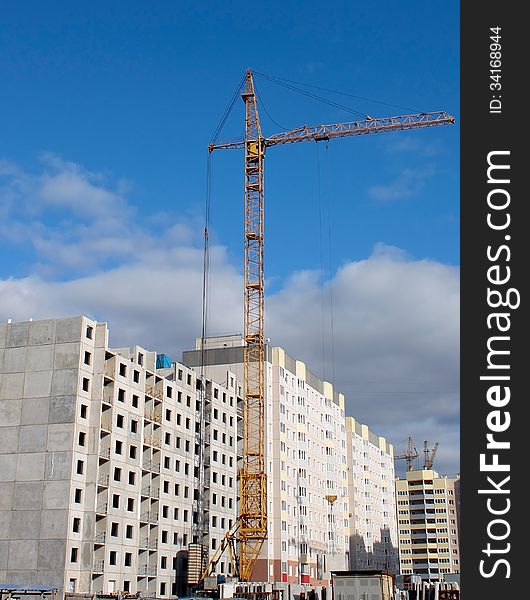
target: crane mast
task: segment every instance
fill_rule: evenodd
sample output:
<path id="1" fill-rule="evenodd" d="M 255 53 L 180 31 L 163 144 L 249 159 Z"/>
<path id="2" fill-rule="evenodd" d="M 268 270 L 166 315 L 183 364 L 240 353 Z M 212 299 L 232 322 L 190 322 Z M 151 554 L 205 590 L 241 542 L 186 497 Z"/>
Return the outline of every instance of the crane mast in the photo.
<path id="1" fill-rule="evenodd" d="M 265 434 L 264 363 L 265 356 L 264 335 L 264 156 L 265 149 L 258 114 L 257 103 L 251 71 L 247 69 L 245 87 L 242 95 L 246 110 L 245 146 L 244 227 L 244 336 L 243 453 L 243 463 L 240 473 L 239 548 L 239 575 L 242 580 L 249 580 L 267 533 L 267 490 L 264 455 L 265 445 L 264 438 Z"/>
<path id="2" fill-rule="evenodd" d="M 322 141 L 330 139 L 443 125 L 454 123 L 454 118 L 445 112 L 427 113 L 374 119 L 370 117 L 360 121 L 314 126 L 304 126 L 267 137 L 262 136 L 252 71 L 247 68 L 242 96 L 245 106 L 245 139 L 208 145 L 210 153 L 217 149 L 244 149 L 244 333 L 243 462 L 239 473 L 240 499 L 238 519 L 232 530 L 227 533 L 202 575 L 201 580 L 212 571 L 223 552 L 228 548 L 234 567 L 234 573 L 243 581 L 249 580 L 267 534 L 267 481 L 265 467 L 265 370 L 264 313 L 264 161 L 266 148 L 278 145 L 309 141 Z"/>

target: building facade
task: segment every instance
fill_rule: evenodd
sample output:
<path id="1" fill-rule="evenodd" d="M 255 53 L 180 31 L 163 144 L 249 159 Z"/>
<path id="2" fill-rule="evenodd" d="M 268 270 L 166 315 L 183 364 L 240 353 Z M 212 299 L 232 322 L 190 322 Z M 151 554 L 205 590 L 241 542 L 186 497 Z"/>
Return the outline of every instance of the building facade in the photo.
<path id="1" fill-rule="evenodd" d="M 183 593 L 186 587 L 186 550 L 189 543 L 201 538 L 212 554 L 221 536 L 234 523 L 237 507 L 237 381 L 226 387 L 207 381 L 203 390 L 194 371 L 177 362 L 157 368 L 157 355 L 137 346 L 131 350 L 109 348 L 107 325 L 80 317 L 0 325 L 0 581 L 30 584 L 51 584 L 74 592 L 126 592 L 165 597 Z M 228 571 L 228 564 L 221 563 L 218 569 Z"/>
<path id="2" fill-rule="evenodd" d="M 395 479 L 393 446 L 382 437 L 376 435 L 365 425 L 358 423 L 353 417 L 346 417 L 346 440 L 348 471 L 348 495 L 350 503 L 349 521 L 350 525 L 350 570 L 379 569 L 394 573 L 399 573 L 398 546 L 396 523 L 396 507 L 394 483 Z"/>
<path id="3" fill-rule="evenodd" d="M 460 572 L 460 559 L 457 502 L 455 492 L 455 483 L 457 479 L 441 476 L 432 469 L 407 471 L 405 479 L 396 479 L 397 516 L 398 523 L 400 570 L 402 575 L 415 574 L 427 580 L 442 580 L 445 574 Z"/>
<path id="4" fill-rule="evenodd" d="M 264 581 L 317 586 L 329 584 L 330 571 L 371 565 L 397 572 L 398 567 L 394 480 L 393 448 L 385 439 L 375 435 L 368 428 L 345 416 L 344 396 L 334 391 L 333 386 L 315 376 L 304 363 L 291 357 L 281 348 L 267 346 L 265 375 L 266 403 L 266 457 L 268 488 L 268 537 L 254 572 L 255 579 Z M 196 367 L 204 359 L 209 377 L 222 383 L 226 381 L 227 373 L 235 373 L 241 380 L 243 372 L 243 342 L 240 335 L 207 339 L 204 353 L 199 351 L 201 341 L 197 339 L 197 350 L 183 353 L 183 363 Z"/>

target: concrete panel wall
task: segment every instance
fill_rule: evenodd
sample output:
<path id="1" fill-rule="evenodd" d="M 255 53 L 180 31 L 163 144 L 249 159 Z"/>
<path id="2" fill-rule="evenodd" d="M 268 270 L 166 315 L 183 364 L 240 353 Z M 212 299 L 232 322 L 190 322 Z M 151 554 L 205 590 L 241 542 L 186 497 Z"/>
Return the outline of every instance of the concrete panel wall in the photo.
<path id="1" fill-rule="evenodd" d="M 63 587 L 64 581 L 70 506 L 73 446 L 79 379 L 80 341 L 86 318 L 76 317 L 71 319 L 35 321 L 0 325 L 0 581 L 28 584 L 51 584 Z"/>

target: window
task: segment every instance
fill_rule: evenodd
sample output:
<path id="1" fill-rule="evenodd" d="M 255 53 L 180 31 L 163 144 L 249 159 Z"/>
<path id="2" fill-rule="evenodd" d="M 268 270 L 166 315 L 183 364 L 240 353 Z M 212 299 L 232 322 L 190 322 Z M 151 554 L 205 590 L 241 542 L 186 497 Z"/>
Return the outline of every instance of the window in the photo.
<path id="1" fill-rule="evenodd" d="M 119 375 L 123 377 L 126 377 L 127 373 L 127 368 L 126 364 L 122 363 L 120 363 L 119 366 Z"/>
<path id="2" fill-rule="evenodd" d="M 169 456 L 165 456 L 164 459 L 164 468 L 169 469 L 170 467 L 170 458 Z"/>
<path id="3" fill-rule="evenodd" d="M 130 567 L 132 564 L 132 553 L 128 552 L 126 552 L 124 556 L 124 566 Z"/>
<path id="4" fill-rule="evenodd" d="M 135 480 L 136 474 L 134 471 L 129 471 L 128 476 L 128 482 L 130 485 L 134 485 L 135 484 Z"/>
<path id="5" fill-rule="evenodd" d="M 116 440 L 115 445 L 115 453 L 120 455 L 122 454 L 123 442 Z"/>
<path id="6" fill-rule="evenodd" d="M 131 525 L 126 525 L 126 530 L 125 537 L 128 539 L 132 539 L 133 537 L 133 526 Z"/>
<path id="7" fill-rule="evenodd" d="M 112 501 L 112 507 L 115 508 L 119 508 L 120 502 L 120 498 L 119 494 L 113 494 Z"/>
<path id="8" fill-rule="evenodd" d="M 140 366 L 143 366 L 144 355 L 142 353 L 138 353 L 137 360 L 137 361 Z"/>
<path id="9" fill-rule="evenodd" d="M 165 443 L 166 445 L 170 445 L 171 443 L 171 434 L 168 432 L 166 432 L 165 435 Z"/>
<path id="10" fill-rule="evenodd" d="M 86 437 L 86 433 L 84 432 L 80 432 L 78 438 L 78 445 L 84 447 L 85 445 Z"/>
<path id="11" fill-rule="evenodd" d="M 161 582 L 160 585 L 160 595 L 162 596 L 166 595 L 166 584 L 165 582 Z"/>
<path id="12" fill-rule="evenodd" d="M 140 372 L 136 370 L 134 370 L 133 373 L 133 380 L 135 383 L 139 383 L 140 376 Z"/>
<path id="13" fill-rule="evenodd" d="M 93 334 L 94 330 L 93 327 L 88 325 L 86 328 L 86 332 L 85 334 L 87 339 L 93 339 Z"/>
<path id="14" fill-rule="evenodd" d="M 110 531 L 110 535 L 113 537 L 118 537 L 119 531 L 119 524 L 116 522 L 112 522 L 111 525 Z"/>
<path id="15" fill-rule="evenodd" d="M 183 376 L 183 372 L 182 369 L 179 369 L 178 372 L 178 379 L 181 380 L 182 380 Z"/>
<path id="16" fill-rule="evenodd" d="M 172 388 L 169 386 L 167 386 L 166 389 L 166 394 L 168 398 L 172 398 Z"/>
<path id="17" fill-rule="evenodd" d="M 88 418 L 87 417 L 87 409 L 88 409 L 87 405 L 83 404 L 81 404 L 80 409 L 80 417 L 84 419 Z"/>
<path id="18" fill-rule="evenodd" d="M 176 437 L 175 444 L 175 446 L 178 450 L 181 446 L 181 439 L 180 437 Z"/>
<path id="19" fill-rule="evenodd" d="M 110 551 L 109 556 L 109 564 L 112 565 L 116 565 L 117 563 L 117 551 Z"/>
<path id="20" fill-rule="evenodd" d="M 168 514 L 169 508 L 167 505 L 163 505 L 162 508 L 162 517 L 164 518 L 168 518 Z"/>
<path id="21" fill-rule="evenodd" d="M 89 390 L 89 378 L 85 377 L 83 377 L 82 382 L 82 390 L 86 392 L 90 391 Z"/>
<path id="22" fill-rule="evenodd" d="M 83 361 L 85 365 L 91 365 L 91 353 L 87 351 L 84 352 L 84 357 Z"/>
<path id="23" fill-rule="evenodd" d="M 133 512 L 134 510 L 134 499 L 132 498 L 128 498 L 127 501 L 127 511 L 129 512 Z"/>
<path id="24" fill-rule="evenodd" d="M 169 481 L 166 481 L 166 479 L 163 483 L 163 492 L 165 493 L 169 493 Z"/>
<path id="25" fill-rule="evenodd" d="M 139 397 L 138 395 L 133 395 L 132 398 L 132 406 L 136 408 L 138 407 Z"/>
<path id="26" fill-rule="evenodd" d="M 161 543 L 167 543 L 168 536 L 168 532 L 165 530 L 163 530 L 161 534 Z"/>
<path id="27" fill-rule="evenodd" d="M 167 558 L 166 556 L 162 556 L 161 558 L 160 567 L 162 569 L 166 569 L 167 567 Z"/>
<path id="28" fill-rule="evenodd" d="M 84 472 L 84 461 L 80 460 L 78 460 L 77 463 L 77 470 L 76 468 L 77 474 L 83 474 Z"/>
<path id="29" fill-rule="evenodd" d="M 71 549 L 71 554 L 70 561 L 73 563 L 77 563 L 78 561 L 78 548 L 75 548 L 75 547 Z"/>
<path id="30" fill-rule="evenodd" d="M 174 492 L 175 496 L 179 496 L 180 494 L 180 484 L 176 483 L 174 486 Z"/>
<path id="31" fill-rule="evenodd" d="M 170 409 L 166 409 L 165 414 L 165 419 L 166 421 L 170 421 L 171 419 L 171 411 Z"/>
<path id="32" fill-rule="evenodd" d="M 77 488 L 74 493 L 74 502 L 79 504 L 80 503 L 82 502 L 82 490 Z"/>
<path id="33" fill-rule="evenodd" d="M 184 522 L 188 522 L 188 510 L 184 510 L 183 513 L 183 520 Z"/>
<path id="34" fill-rule="evenodd" d="M 115 467 L 114 470 L 114 481 L 121 481 L 121 468 Z"/>
<path id="35" fill-rule="evenodd" d="M 118 401 L 123 402 L 125 402 L 125 390 L 118 388 L 118 395 L 117 397 Z"/>
<path id="36" fill-rule="evenodd" d="M 79 533 L 80 530 L 81 520 L 79 517 L 74 517 L 73 520 L 72 528 L 72 532 L 77 533 Z"/>
<path id="37" fill-rule="evenodd" d="M 130 429 L 132 434 L 133 433 L 137 433 L 138 429 L 138 421 L 136 420 L 131 420 Z"/>
<path id="38" fill-rule="evenodd" d="M 137 451 L 137 447 L 133 445 L 131 445 L 129 449 L 129 455 L 131 459 L 135 459 L 136 457 Z"/>

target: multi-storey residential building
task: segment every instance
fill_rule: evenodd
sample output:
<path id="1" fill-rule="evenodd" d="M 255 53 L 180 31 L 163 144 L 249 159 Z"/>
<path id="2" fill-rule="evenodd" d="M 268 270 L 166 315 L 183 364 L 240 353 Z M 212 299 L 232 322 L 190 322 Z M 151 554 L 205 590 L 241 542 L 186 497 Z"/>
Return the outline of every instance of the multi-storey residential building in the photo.
<path id="1" fill-rule="evenodd" d="M 405 479 L 396 479 L 396 488 L 400 564 L 401 574 L 416 574 L 425 579 L 435 580 L 442 579 L 444 574 L 460 572 L 459 540 L 457 510 L 455 495 L 455 479 L 440 475 L 431 469 L 407 471 Z"/>
<path id="2" fill-rule="evenodd" d="M 30 584 L 48 584 L 78 592 L 125 592 L 164 597 L 184 592 L 186 584 L 186 550 L 189 542 L 201 539 L 213 552 L 223 532 L 231 526 L 236 516 L 237 410 L 237 383 L 232 376 L 225 387 L 207 380 L 203 387 L 195 372 L 181 364 L 158 360 L 156 354 L 137 347 L 130 349 L 110 349 L 108 327 L 84 317 L 71 318 L 0 325 L 0 581 Z M 218 570 L 228 572 L 228 564 L 221 562 Z"/>
<path id="3" fill-rule="evenodd" d="M 350 544 L 350 568 L 355 570 L 364 569 L 381 569 L 395 573 L 399 571 L 394 478 L 395 480 L 393 446 L 382 437 L 376 435 L 365 425 L 358 423 L 353 417 L 346 417 L 346 441 L 348 472 L 348 481 Z"/>
<path id="4" fill-rule="evenodd" d="M 306 368 L 305 364 L 290 357 L 282 348 L 267 346 L 265 356 L 266 422 L 266 463 L 268 486 L 268 536 L 254 570 L 254 580 L 297 584 L 324 585 L 329 581 L 330 569 L 348 568 L 349 546 L 346 449 L 344 417 L 344 396 L 335 393 L 331 384 L 321 381 Z M 243 342 L 240 335 L 207 339 L 203 353 L 199 349 L 201 340 L 197 340 L 197 349 L 183 353 L 183 363 L 196 368 L 204 359 L 208 375 L 213 381 L 226 382 L 227 374 L 234 373 L 240 380 L 243 375 Z"/>

